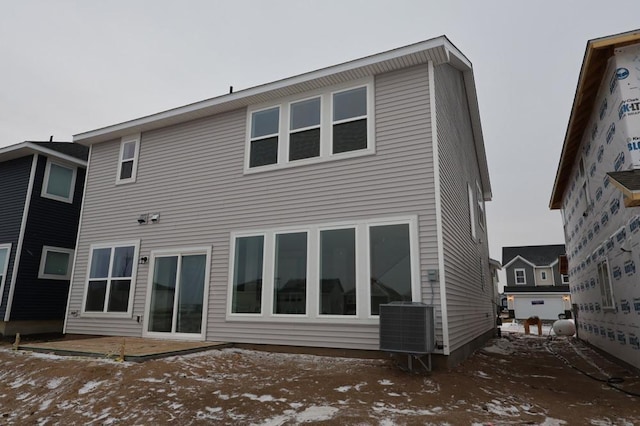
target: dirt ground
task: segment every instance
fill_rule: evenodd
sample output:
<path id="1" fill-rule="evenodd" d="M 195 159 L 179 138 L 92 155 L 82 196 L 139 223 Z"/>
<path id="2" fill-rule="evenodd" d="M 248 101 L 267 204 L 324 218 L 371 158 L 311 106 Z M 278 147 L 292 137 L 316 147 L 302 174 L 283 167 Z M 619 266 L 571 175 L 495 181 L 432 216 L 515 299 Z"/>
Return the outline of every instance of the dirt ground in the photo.
<path id="1" fill-rule="evenodd" d="M 614 385 L 630 392 L 640 393 L 640 376 L 609 361 L 574 338 L 553 338 L 527 336 L 517 333 L 503 333 L 503 339 L 495 339 L 453 370 L 428 373 L 406 373 L 390 359 L 359 359 L 266 352 L 232 348 L 145 362 L 141 364 L 13 351 L 9 343 L 0 343 L 0 424 L 62 424 L 126 425 L 133 424 L 234 424 L 279 425 L 302 424 L 381 425 L 487 425 L 491 424 L 574 425 L 640 425 L 640 398 L 628 395 L 607 384 L 588 377 L 569 365 L 575 366 L 601 380 L 615 376 L 625 381 Z"/>

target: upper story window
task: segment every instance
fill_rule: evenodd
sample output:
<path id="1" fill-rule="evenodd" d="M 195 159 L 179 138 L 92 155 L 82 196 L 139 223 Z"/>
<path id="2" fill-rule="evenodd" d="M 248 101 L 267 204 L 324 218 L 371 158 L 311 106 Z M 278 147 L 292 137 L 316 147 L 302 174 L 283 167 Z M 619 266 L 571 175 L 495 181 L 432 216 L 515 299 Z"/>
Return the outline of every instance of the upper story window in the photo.
<path id="1" fill-rule="evenodd" d="M 251 118 L 250 160 L 249 167 L 256 167 L 278 163 L 279 122 L 280 112 L 280 107 L 275 107 L 264 110 L 253 112 Z"/>
<path id="2" fill-rule="evenodd" d="M 75 250 L 63 248 L 43 246 L 38 278 L 43 279 L 68 280 L 70 279 L 71 274 L 74 251 Z"/>
<path id="3" fill-rule="evenodd" d="M 42 197 L 64 202 L 69 203 L 73 203 L 75 184 L 77 171 L 76 167 L 61 164 L 48 159 L 45 170 L 44 178 L 41 195 Z"/>
<path id="4" fill-rule="evenodd" d="M 308 158 L 319 157 L 320 153 L 321 119 L 321 98 L 317 97 L 310 99 L 291 103 L 290 108 L 289 150 L 289 161 L 298 160 Z"/>
<path id="5" fill-rule="evenodd" d="M 566 274 L 562 274 L 561 277 L 562 284 L 569 284 L 569 276 Z"/>
<path id="6" fill-rule="evenodd" d="M 547 280 L 547 272 L 545 271 L 541 271 L 541 279 L 543 280 Z"/>
<path id="7" fill-rule="evenodd" d="M 515 284 L 518 285 L 526 285 L 526 280 L 525 269 L 516 269 L 514 270 L 515 278 Z"/>
<path id="8" fill-rule="evenodd" d="M 250 109 L 248 113 L 245 172 L 259 171 L 361 155 L 374 154 L 373 98 L 373 79 L 369 78 L 347 86 L 341 86 L 307 93 L 305 98 L 295 97 L 284 99 L 278 103 Z"/>
<path id="9" fill-rule="evenodd" d="M 476 197 L 477 207 L 478 223 L 483 230 L 485 226 L 485 219 L 484 200 L 483 196 L 482 191 L 478 182 L 476 180 Z"/>
<path id="10" fill-rule="evenodd" d="M 474 197 L 472 187 L 468 183 L 468 200 L 469 204 L 470 226 L 471 236 L 474 240 L 476 237 L 476 223 L 475 212 Z"/>
<path id="11" fill-rule="evenodd" d="M 367 87 L 358 88 L 344 91 L 333 94 L 333 116 L 332 153 L 339 153 L 367 149 Z"/>
<path id="12" fill-rule="evenodd" d="M 116 184 L 120 184 L 134 182 L 136 181 L 139 151 L 140 138 L 140 134 L 122 137 L 120 148 Z"/>

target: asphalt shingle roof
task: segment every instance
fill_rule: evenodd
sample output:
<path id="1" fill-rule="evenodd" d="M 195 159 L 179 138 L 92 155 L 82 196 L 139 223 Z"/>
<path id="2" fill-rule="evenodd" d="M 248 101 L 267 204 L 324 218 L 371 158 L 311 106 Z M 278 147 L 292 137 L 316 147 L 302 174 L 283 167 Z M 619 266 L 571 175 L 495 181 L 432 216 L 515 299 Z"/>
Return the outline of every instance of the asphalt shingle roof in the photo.
<path id="1" fill-rule="evenodd" d="M 640 191 L 640 169 L 631 170 L 616 172 L 611 172 L 607 173 L 610 177 L 618 182 L 626 188 L 631 191 Z"/>
<path id="2" fill-rule="evenodd" d="M 526 246 L 512 247 L 503 247 L 502 264 L 505 265 L 518 255 L 536 266 L 546 266 L 556 261 L 560 255 L 564 255 L 566 252 L 564 244 L 558 244 L 556 245 Z"/>

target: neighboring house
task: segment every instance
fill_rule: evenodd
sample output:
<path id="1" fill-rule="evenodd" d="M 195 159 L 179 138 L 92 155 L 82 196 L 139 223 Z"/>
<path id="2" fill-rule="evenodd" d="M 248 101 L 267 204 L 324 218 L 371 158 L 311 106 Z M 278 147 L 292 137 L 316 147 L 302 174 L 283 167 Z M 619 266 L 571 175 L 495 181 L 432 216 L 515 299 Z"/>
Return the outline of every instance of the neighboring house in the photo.
<path id="1" fill-rule="evenodd" d="M 25 142 L 0 148 L 0 335 L 24 334 L 62 331 L 80 213 L 88 151 L 87 147 L 71 143 L 55 142 Z"/>
<path id="2" fill-rule="evenodd" d="M 379 346 L 379 304 L 394 301 L 416 301 L 435 306 L 436 351 L 455 363 L 493 334 L 494 321 L 484 205 L 491 192 L 471 63 L 444 36 L 416 44 L 77 135 L 73 140 L 91 147 L 87 186 L 65 329 L 67 333 L 76 333 L 377 350 Z"/>
<path id="3" fill-rule="evenodd" d="M 554 245 L 509 247 L 503 247 L 503 255 L 502 260 L 506 274 L 507 282 L 503 292 L 506 297 L 510 316 L 520 320 L 535 316 L 545 320 L 557 320 L 560 314 L 570 317 L 571 301 L 567 275 L 561 274 L 559 268 L 559 257 L 565 254 L 565 245 Z"/>
<path id="4" fill-rule="evenodd" d="M 592 40 L 587 45 L 550 203 L 551 209 L 561 209 L 567 249 L 569 278 L 578 334 L 581 339 L 640 369 L 640 274 L 640 208 L 636 207 L 640 201 L 640 97 L 640 30 Z"/>

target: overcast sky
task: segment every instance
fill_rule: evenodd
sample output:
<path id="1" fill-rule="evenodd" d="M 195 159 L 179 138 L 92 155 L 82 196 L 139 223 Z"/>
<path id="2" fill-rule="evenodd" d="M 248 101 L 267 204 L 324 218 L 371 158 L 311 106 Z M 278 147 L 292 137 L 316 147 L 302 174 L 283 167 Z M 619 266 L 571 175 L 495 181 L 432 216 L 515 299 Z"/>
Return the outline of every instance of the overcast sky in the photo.
<path id="1" fill-rule="evenodd" d="M 339 0 L 189 1 L 132 0 L 20 1 L 0 0 L 0 147 L 28 140 L 68 141 L 76 134 L 227 93 L 232 84 L 235 91 L 443 35 L 447 36 L 473 63 L 486 149 L 494 198 L 486 205 L 491 255 L 500 261 L 502 246 L 553 244 L 564 242 L 559 212 L 547 209 L 587 40 L 640 28 L 640 0 L 596 1 L 591 0 L 485 1 L 422 0 L 364 1 Z"/>

